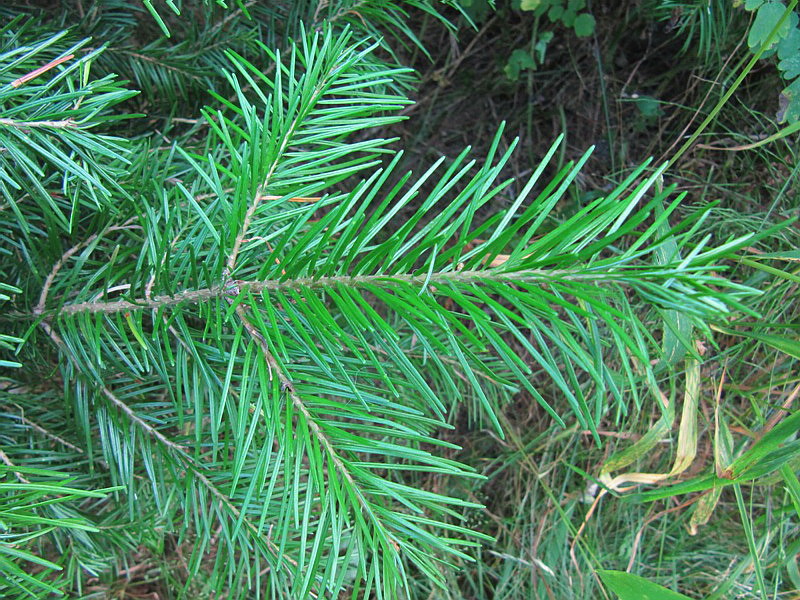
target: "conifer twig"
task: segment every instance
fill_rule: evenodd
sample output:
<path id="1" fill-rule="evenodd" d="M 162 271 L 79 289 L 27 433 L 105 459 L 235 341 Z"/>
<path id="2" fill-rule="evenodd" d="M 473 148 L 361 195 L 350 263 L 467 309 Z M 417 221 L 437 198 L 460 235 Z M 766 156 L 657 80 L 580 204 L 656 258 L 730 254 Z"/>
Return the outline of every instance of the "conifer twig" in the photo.
<path id="1" fill-rule="evenodd" d="M 43 313 L 49 291 L 56 276 L 67 260 L 76 253 L 89 245 L 96 239 L 112 231 L 130 229 L 134 219 L 132 218 L 121 225 L 109 227 L 97 234 L 93 234 L 82 242 L 72 247 L 62 254 L 61 258 L 54 264 L 43 285 L 37 304 L 34 308 L 33 315 L 39 315 Z"/>
<path id="2" fill-rule="evenodd" d="M 248 233 L 250 226 L 261 201 L 268 197 L 266 192 L 275 171 L 279 165 L 279 160 L 274 160 L 265 176 L 243 218 L 241 228 L 235 240 L 227 261 L 227 269 L 233 274 L 241 246 Z M 284 134 L 276 155 L 281 156 L 286 150 L 294 136 L 295 132 L 301 121 L 301 114 L 297 114 Z M 313 105 L 321 94 L 328 80 L 323 79 L 315 88 L 308 101 L 308 105 Z"/>
<path id="3" fill-rule="evenodd" d="M 5 452 L 0 447 L 0 460 L 4 463 L 9 467 L 15 470 L 16 466 L 11 460 Z M 28 479 L 23 476 L 20 472 L 14 471 L 14 474 L 20 482 L 28 484 L 31 483 Z"/>
<path id="4" fill-rule="evenodd" d="M 324 433 L 296 390 L 291 379 L 274 357 L 266 340 L 249 320 L 243 305 L 238 303 L 235 310 L 246 330 L 257 344 L 266 363 L 271 377 L 276 374 L 283 390 L 285 390 L 291 399 L 294 406 L 303 416 L 308 428 L 323 448 L 336 469 L 341 475 L 351 489 L 355 490 L 359 488 L 352 474 L 339 455 L 328 436 Z M 383 537 L 397 550 L 397 545 L 390 534 L 388 529 L 366 500 L 362 493 L 355 494 L 361 507 L 380 528 Z"/>
<path id="5" fill-rule="evenodd" d="M 244 291 L 257 292 L 287 289 L 320 289 L 342 285 L 354 288 L 381 283 L 402 283 L 422 286 L 427 282 L 428 287 L 453 283 L 468 283 L 480 281 L 538 284 L 544 285 L 555 282 L 611 283 L 628 288 L 632 284 L 624 278 L 625 272 L 593 272 L 566 270 L 527 269 L 516 271 L 486 270 L 441 272 L 428 277 L 409 273 L 391 274 L 324 276 L 326 277 L 300 277 L 290 280 L 271 279 L 267 280 L 236 280 L 237 289 Z M 184 290 L 168 295 L 131 300 L 91 301 L 67 304 L 52 313 L 66 316 L 84 313 L 96 313 L 111 314 L 133 310 L 169 308 L 183 303 L 194 304 L 231 295 L 230 289 L 223 284 L 205 288 Z M 35 309 L 31 314 L 20 313 L 11 315 L 17 318 L 22 316 L 33 317 L 49 312 Z M 662 270 L 657 274 L 664 279 L 675 272 L 670 270 Z M 646 280 L 645 274 L 640 271 L 636 276 L 641 280 Z"/>
<path id="6" fill-rule="evenodd" d="M 101 390 L 104 396 L 110 400 L 112 404 L 127 416 L 129 420 L 160 443 L 169 451 L 173 452 L 184 465 L 199 480 L 237 519 L 241 517 L 241 511 L 234 506 L 229 497 L 219 490 L 203 472 L 198 468 L 187 454 L 189 449 L 172 441 L 143 419 L 123 401 L 105 386 L 101 386 Z M 42 321 L 40 325 L 54 342 L 73 364 L 77 364 L 70 350 L 61 338 L 46 321 Z M 280 556 L 279 549 L 269 538 L 267 544 L 274 556 Z M 258 534 L 258 528 L 248 520 L 244 518 L 244 523 L 253 533 Z M 297 567 L 298 563 L 289 556 L 283 556 L 286 561 Z M 5 462 L 8 457 L 0 450 L 0 458 Z M 14 466 L 8 461 L 9 466 Z"/>
<path id="7" fill-rule="evenodd" d="M 73 119 L 57 120 L 27 121 L 18 121 L 8 118 L 0 118 L 0 125 L 12 127 L 20 129 L 41 128 L 72 129 L 79 129 L 78 125 Z"/>

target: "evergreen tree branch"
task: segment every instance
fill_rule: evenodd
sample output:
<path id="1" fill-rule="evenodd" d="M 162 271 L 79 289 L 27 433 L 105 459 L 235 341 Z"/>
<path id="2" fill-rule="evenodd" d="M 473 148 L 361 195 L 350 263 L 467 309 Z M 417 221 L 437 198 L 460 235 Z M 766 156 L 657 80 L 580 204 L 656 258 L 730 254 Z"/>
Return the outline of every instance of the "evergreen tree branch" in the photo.
<path id="1" fill-rule="evenodd" d="M 634 289 L 646 282 L 656 283 L 670 280 L 682 275 L 691 276 L 691 282 L 708 284 L 721 283 L 726 281 L 718 276 L 700 274 L 708 269 L 704 267 L 689 268 L 668 265 L 657 269 L 645 269 L 633 266 L 629 271 L 597 271 L 558 269 L 533 269 L 517 271 L 490 270 L 460 271 L 455 270 L 428 276 L 408 273 L 365 275 L 347 275 L 260 281 L 240 280 L 232 281 L 240 292 L 261 292 L 335 288 L 341 286 L 353 289 L 365 289 L 375 285 L 407 284 L 423 292 L 427 290 L 436 293 L 436 287 L 451 284 L 478 284 L 492 282 L 509 284 L 522 283 L 537 285 L 550 285 L 558 283 L 591 283 L 603 285 L 612 284 Z M 44 314 L 49 318 L 82 314 L 112 314 L 138 310 L 174 309 L 181 305 L 194 304 L 236 296 L 229 281 L 225 284 L 206 288 L 182 290 L 168 296 L 145 297 L 132 300 L 96 301 L 63 304 L 60 308 L 46 310 L 38 306 L 30 313 L 11 312 L 14 318 L 34 318 Z M 94 238 L 80 245 L 86 247 Z M 125 228 L 121 226 L 108 229 L 117 230 Z"/>
<path id="2" fill-rule="evenodd" d="M 129 219 L 128 221 L 120 225 L 111 225 L 105 228 L 102 232 L 90 235 L 87 239 L 65 251 L 59 260 L 54 264 L 43 285 L 40 294 L 39 299 L 33 311 L 33 315 L 40 315 L 44 312 L 48 295 L 53 282 L 66 261 L 78 252 L 88 246 L 97 239 L 112 231 L 119 231 L 139 226 L 132 225 L 133 219 Z"/>
<path id="3" fill-rule="evenodd" d="M 283 390 L 288 394 L 297 410 L 302 414 L 312 433 L 333 463 L 335 468 L 345 480 L 351 492 L 357 499 L 362 509 L 367 513 L 381 535 L 386 549 L 397 548 L 397 544 L 393 539 L 388 529 L 367 501 L 353 475 L 336 449 L 330 438 L 324 433 L 296 390 L 289 375 L 274 357 L 264 336 L 260 334 L 248 318 L 243 304 L 238 304 L 235 310 L 245 328 L 260 348 L 261 354 L 268 366 L 270 374 L 277 376 Z"/>
<path id="4" fill-rule="evenodd" d="M 270 539 L 262 535 L 259 527 L 243 517 L 241 511 L 236 507 L 231 498 L 218 489 L 213 483 L 191 459 L 188 455 L 188 448 L 174 442 L 142 418 L 106 386 L 101 384 L 99 388 L 103 395 L 138 428 L 158 442 L 164 449 L 181 462 L 184 466 L 226 509 L 235 521 L 241 521 L 253 535 L 264 541 L 274 557 L 278 557 L 296 567 L 298 563 L 289 556 L 282 554 L 279 547 Z M 45 320 L 39 324 L 51 339 L 62 352 L 76 367 L 80 368 L 80 363 L 75 359 L 71 350 Z M 0 449 L 0 459 L 5 461 L 8 457 Z M 8 461 L 9 466 L 14 466 Z"/>
<path id="5" fill-rule="evenodd" d="M 18 121 L 6 118 L 0 118 L 0 126 L 6 126 L 24 130 L 34 128 L 72 129 L 79 129 L 79 125 L 72 119 L 60 120 L 23 121 Z"/>
<path id="6" fill-rule="evenodd" d="M 132 422 L 147 435 L 153 438 L 166 448 L 176 452 L 180 455 L 185 454 L 187 448 L 173 442 L 154 427 L 149 424 L 105 386 L 101 386 L 100 390 L 104 396 L 109 399 L 114 406 L 127 416 L 130 421 Z M 80 363 L 74 357 L 70 349 L 61 338 L 46 321 L 41 321 L 39 324 L 50 338 L 53 342 L 70 361 L 78 367 Z"/>
<path id="7" fill-rule="evenodd" d="M 126 486 L 130 513 L 151 513 L 188 523 L 179 535 L 198 542 L 188 568 L 190 580 L 203 568 L 216 595 L 244 595 L 248 584 L 276 597 L 397 596 L 408 583 L 408 565 L 442 585 L 441 561 L 464 559 L 481 537 L 458 524 L 459 513 L 471 505 L 448 490 L 416 486 L 415 472 L 467 479 L 478 475 L 456 459 L 457 448 L 440 435 L 452 406 L 468 402 L 472 415 L 499 428 L 498 411 L 516 390 L 525 389 L 563 426 L 566 412 L 595 437 L 614 397 L 622 409 L 651 371 L 650 352 L 660 333 L 634 315 L 630 297 L 636 294 L 654 309 L 681 310 L 696 321 L 722 319 L 753 291 L 716 276 L 718 258 L 749 240 L 728 240 L 712 250 L 694 236 L 703 214 L 669 225 L 681 198 L 656 190 L 644 164 L 608 194 L 560 222 L 552 210 L 567 195 L 588 155 L 539 184 L 557 142 L 505 210 L 484 219 L 486 205 L 511 188 L 501 178 L 515 144 L 504 153 L 499 130 L 484 164 L 476 166 L 465 151 L 449 163 L 442 159 L 420 176 L 393 175 L 401 158 L 368 130 L 394 122 L 407 100 L 396 92 L 403 71 L 381 63 L 368 44 L 351 43 L 349 31 L 308 33 L 283 56 L 267 48 L 268 65 L 244 43 L 227 53 L 228 65 L 214 72 L 230 31 L 208 37 L 210 20 L 186 24 L 187 42 L 173 49 L 157 40 L 133 57 L 124 31 L 105 65 L 127 60 L 156 93 L 177 81 L 176 98 L 201 80 L 217 91 L 224 76 L 234 93 L 212 92 L 221 109 L 206 108 L 200 121 L 168 119 L 191 125 L 187 134 L 163 131 L 167 146 L 121 142 L 93 133 L 114 122 L 108 108 L 126 95 L 110 78 L 90 82 L 88 59 L 58 66 L 38 91 L 48 100 L 44 113 L 30 94 L 35 85 L 11 87 L 14 111 L 0 116 L 0 135 L 12 140 L 0 163 L 14 177 L 3 191 L 11 208 L 26 192 L 43 204 L 28 228 L 35 278 L 13 265 L 8 281 L 27 281 L 11 316 L 21 331 L 31 320 L 55 344 L 71 414 L 65 440 L 84 434 L 86 471 L 97 461 L 91 445 L 98 439 L 107 467 L 101 475 Z M 340 20 L 404 32 L 403 5 L 390 1 L 348 3 L 327 6 Z M 13 73 L 0 67 L 0 84 L 14 81 L 53 57 L 46 43 Z M 323 5 L 306 2 L 253 8 L 259 16 L 309 15 Z M 76 127 L 30 127 L 25 138 L 18 123 L 75 121 Z M 543 396 L 536 369 L 549 376 L 557 393 Z M 609 352 L 619 353 L 621 367 L 606 362 Z M 51 235 L 52 211 L 63 230 Z M 50 195 L 62 186 L 73 193 L 65 198 Z M 198 59 L 202 41 L 208 41 L 209 56 Z M 97 200 L 97 182 L 109 184 Z"/>

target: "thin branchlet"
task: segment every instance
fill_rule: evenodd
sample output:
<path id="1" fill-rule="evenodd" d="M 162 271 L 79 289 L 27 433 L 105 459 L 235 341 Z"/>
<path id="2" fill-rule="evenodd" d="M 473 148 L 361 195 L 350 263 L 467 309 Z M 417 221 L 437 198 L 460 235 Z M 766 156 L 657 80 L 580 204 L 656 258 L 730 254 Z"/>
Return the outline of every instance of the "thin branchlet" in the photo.
<path id="1" fill-rule="evenodd" d="M 619 285 L 629 284 L 623 276 L 607 272 L 592 273 L 563 270 L 490 271 L 457 271 L 435 274 L 429 278 L 413 274 L 375 275 L 309 277 L 281 280 L 252 281 L 236 280 L 236 287 L 239 292 L 257 293 L 266 291 L 320 289 L 342 286 L 358 289 L 369 285 L 398 283 L 421 287 L 427 282 L 427 289 L 434 291 L 437 284 L 495 282 L 542 284 L 557 282 L 593 282 L 602 283 L 613 282 Z M 153 310 L 174 308 L 179 305 L 194 304 L 231 297 L 231 286 L 224 284 L 193 290 L 185 290 L 172 294 L 132 300 L 94 301 L 66 304 L 58 309 L 45 310 L 38 306 L 32 314 L 14 313 L 15 317 L 35 317 L 43 314 L 47 316 L 70 316 L 87 313 L 111 314 L 136 310 Z M 666 277 L 669 273 L 659 273 L 659 279 Z"/>
<path id="2" fill-rule="evenodd" d="M 159 444 L 166 451 L 181 462 L 186 469 L 237 519 L 241 519 L 241 512 L 233 503 L 230 497 L 222 492 L 208 477 L 188 454 L 189 448 L 174 442 L 155 427 L 139 416 L 135 411 L 107 386 L 101 385 L 99 389 L 115 408 L 125 415 L 130 422 Z M 76 367 L 80 365 L 68 346 L 46 321 L 42 321 L 40 325 L 55 344 Z M 282 556 L 278 546 L 268 538 L 263 538 L 258 527 L 247 519 L 243 519 L 244 524 L 253 534 L 261 537 L 265 540 L 270 551 L 275 557 Z M 0 449 L 0 459 L 10 466 L 14 466 L 5 454 Z M 291 558 L 283 555 L 283 559 L 295 566 L 299 564 Z"/>
<path id="3" fill-rule="evenodd" d="M 19 129 L 47 128 L 58 129 L 79 129 L 79 125 L 73 119 L 57 120 L 25 121 L 18 121 L 7 118 L 0 118 L 0 126 L 13 127 Z"/>

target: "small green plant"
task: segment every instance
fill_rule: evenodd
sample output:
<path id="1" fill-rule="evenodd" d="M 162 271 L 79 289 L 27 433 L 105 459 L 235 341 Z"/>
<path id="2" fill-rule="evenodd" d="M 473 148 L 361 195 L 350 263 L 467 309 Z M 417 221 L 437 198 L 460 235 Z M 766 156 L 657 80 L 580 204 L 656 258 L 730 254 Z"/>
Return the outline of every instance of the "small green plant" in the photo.
<path id="1" fill-rule="evenodd" d="M 760 50 L 763 45 L 768 44 L 762 56 L 766 58 L 772 56 L 777 56 L 777 67 L 782 77 L 789 83 L 780 96 L 780 108 L 778 114 L 778 121 L 792 124 L 800 121 L 800 26 L 800 17 L 793 8 L 797 5 L 796 1 L 791 2 L 789 8 L 784 2 L 776 0 L 738 0 L 734 5 L 743 6 L 745 10 L 756 12 L 748 37 L 748 45 L 753 52 Z"/>
<path id="2" fill-rule="evenodd" d="M 800 17 L 795 9 L 797 2 L 793 0 L 788 6 L 781 0 L 736 0 L 731 3 L 716 0 L 711 1 L 650 0 L 645 10 L 668 22 L 667 28 L 685 36 L 684 51 L 694 47 L 700 55 L 709 56 L 715 47 L 722 46 L 736 17 L 735 12 L 748 12 L 754 14 L 747 33 L 747 43 L 752 53 L 764 59 L 774 58 L 780 75 L 788 84 L 780 94 L 777 122 L 793 124 L 800 120 Z"/>
<path id="3" fill-rule="evenodd" d="M 561 25 L 573 31 L 577 37 L 590 37 L 595 31 L 595 18 L 586 10 L 586 0 L 508 0 L 501 2 L 486 0 L 461 0 L 460 6 L 466 15 L 475 23 L 483 23 L 488 19 L 489 15 L 496 11 L 504 18 L 508 18 L 510 11 L 519 11 L 524 15 L 530 13 L 535 17 L 531 25 L 531 42 L 524 47 L 512 50 L 503 68 L 506 78 L 515 83 L 523 71 L 535 71 L 544 63 L 548 46 L 555 35 L 554 31 L 543 28 L 543 21 L 555 25 Z"/>
<path id="4" fill-rule="evenodd" d="M 524 12 L 532 12 L 535 17 L 531 42 L 529 47 L 525 49 L 515 49 L 510 56 L 504 70 L 507 77 L 512 81 L 517 81 L 521 72 L 526 70 L 535 71 L 545 60 L 547 48 L 554 36 L 554 31 L 540 29 L 540 19 L 545 16 L 550 23 L 562 25 L 573 30 L 577 37 L 587 37 L 593 34 L 595 26 L 594 16 L 587 12 L 581 12 L 586 6 L 585 0 L 514 0 L 513 6 Z"/>
<path id="5" fill-rule="evenodd" d="M 725 51 L 729 46 L 728 37 L 739 30 L 740 11 L 735 10 L 730 0 L 645 0 L 641 6 L 642 18 L 660 22 L 664 32 L 683 37 L 684 41 L 680 53 L 693 53 L 707 61 Z"/>
<path id="6" fill-rule="evenodd" d="M 586 8 L 586 0 L 520 0 L 519 7 L 522 11 L 531 11 L 537 17 L 546 16 L 551 23 L 559 23 L 566 27 L 571 28 L 577 37 L 587 37 L 593 35 L 595 28 L 595 19 L 591 13 L 583 12 Z"/>

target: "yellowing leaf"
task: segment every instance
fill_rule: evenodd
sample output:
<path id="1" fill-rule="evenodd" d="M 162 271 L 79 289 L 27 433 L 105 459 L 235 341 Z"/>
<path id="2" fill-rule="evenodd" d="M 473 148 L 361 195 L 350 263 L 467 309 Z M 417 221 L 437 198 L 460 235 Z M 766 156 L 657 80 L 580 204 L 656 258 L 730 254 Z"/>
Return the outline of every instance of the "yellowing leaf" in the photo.
<path id="1" fill-rule="evenodd" d="M 689 528 L 689 533 L 693 536 L 697 534 L 700 526 L 707 524 L 711 517 L 721 495 L 723 487 L 717 487 L 712 489 L 706 494 L 700 497 L 695 506 L 690 519 Z"/>
<path id="2" fill-rule="evenodd" d="M 520 5 L 520 9 L 524 11 L 532 11 L 537 9 L 541 3 L 541 0 L 522 0 Z"/>

